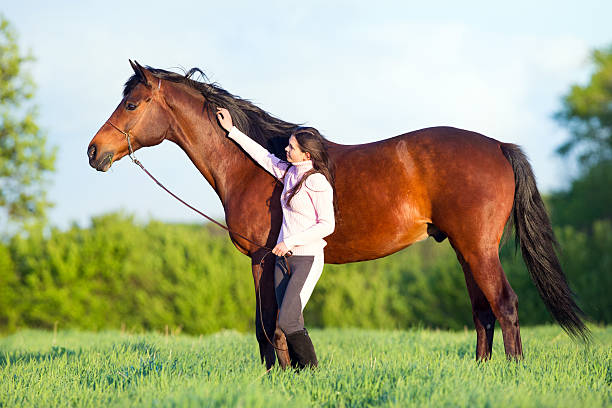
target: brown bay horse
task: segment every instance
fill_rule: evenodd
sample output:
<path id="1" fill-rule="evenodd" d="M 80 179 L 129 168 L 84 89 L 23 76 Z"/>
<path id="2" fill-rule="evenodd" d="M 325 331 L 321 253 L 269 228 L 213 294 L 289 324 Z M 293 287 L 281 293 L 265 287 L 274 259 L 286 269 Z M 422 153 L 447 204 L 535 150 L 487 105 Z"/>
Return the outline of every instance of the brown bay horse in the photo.
<path id="1" fill-rule="evenodd" d="M 359 145 L 342 145 L 327 141 L 328 152 L 336 165 L 337 220 L 335 233 L 326 238 L 325 261 L 337 264 L 375 259 L 391 254 L 432 235 L 438 242 L 448 238 L 462 267 L 472 305 L 477 338 L 476 355 L 478 359 L 490 359 L 495 322 L 500 322 L 506 354 L 509 358 L 520 358 L 523 354 L 519 327 L 517 298 L 504 273 L 498 255 L 500 240 L 507 224 L 515 227 L 517 242 L 532 278 L 546 306 L 557 321 L 570 335 L 586 339 L 589 333 L 580 317 L 584 315 L 574 301 L 555 252 L 555 238 L 529 163 L 517 145 L 503 143 L 473 132 L 447 127 L 435 127 L 412 132 L 381 141 Z M 158 144 L 166 139 L 176 143 L 184 151 L 217 193 L 223 205 L 227 225 L 231 230 L 271 248 L 276 242 L 282 219 L 279 197 L 283 187 L 228 137 L 215 118 L 216 107 L 229 109 L 237 127 L 282 159 L 291 132 L 297 125 L 273 117 L 251 103 L 229 93 L 216 85 L 191 79 L 192 75 L 201 71 L 195 68 L 182 75 L 130 62 L 135 73 L 125 85 L 123 99 L 89 144 L 87 152 L 90 165 L 100 171 L 107 171 L 113 163 L 130 153 L 124 132 L 129 132 L 133 150 Z M 261 261 L 267 251 L 230 232 L 230 237 L 238 250 L 251 257 L 255 288 L 261 295 L 261 302 L 256 302 L 256 334 L 262 359 L 269 369 L 275 362 L 274 346 L 266 339 L 267 333 L 275 333 L 277 309 L 273 285 L 274 261 L 270 255 Z M 279 351 L 279 362 L 285 367 L 288 356 Z M 285 340 L 277 333 L 273 341 L 279 347 Z"/>

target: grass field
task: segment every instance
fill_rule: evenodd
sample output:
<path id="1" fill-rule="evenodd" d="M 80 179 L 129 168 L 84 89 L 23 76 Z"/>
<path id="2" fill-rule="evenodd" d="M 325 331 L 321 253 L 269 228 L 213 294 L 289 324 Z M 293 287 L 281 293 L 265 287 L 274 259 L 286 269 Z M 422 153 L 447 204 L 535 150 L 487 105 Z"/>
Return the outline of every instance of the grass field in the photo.
<path id="1" fill-rule="evenodd" d="M 480 365 L 474 361 L 475 333 L 422 330 L 397 331 L 333 330 L 312 330 L 311 334 L 319 355 L 320 369 L 299 373 L 275 369 L 266 374 L 259 362 L 254 335 L 226 332 L 199 337 L 111 332 L 94 333 L 70 331 L 49 332 L 28 330 L 0 339 L 0 406 L 262 406 L 445 406 L 517 406 L 586 407 L 612 406 L 612 328 L 593 328 L 595 341 L 588 347 L 575 344 L 557 327 L 522 328 L 525 360 L 517 363 L 505 361 L 500 333 L 496 332 L 493 360 Z"/>

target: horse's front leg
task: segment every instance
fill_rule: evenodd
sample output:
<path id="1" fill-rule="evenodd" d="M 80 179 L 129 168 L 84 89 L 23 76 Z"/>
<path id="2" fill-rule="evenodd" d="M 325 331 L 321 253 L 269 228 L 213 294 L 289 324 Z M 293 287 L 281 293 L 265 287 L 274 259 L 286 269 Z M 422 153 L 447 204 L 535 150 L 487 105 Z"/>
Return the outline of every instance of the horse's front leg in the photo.
<path id="1" fill-rule="evenodd" d="M 256 337 L 259 344 L 261 361 L 266 363 L 266 368 L 269 369 L 275 364 L 275 349 L 282 369 L 291 364 L 289 356 L 285 337 L 281 330 L 277 330 L 276 326 L 277 314 L 277 306 L 274 288 L 274 256 L 268 255 L 263 263 L 255 262 L 259 257 L 253 257 L 253 261 L 252 270 L 255 284 L 256 304 Z"/>

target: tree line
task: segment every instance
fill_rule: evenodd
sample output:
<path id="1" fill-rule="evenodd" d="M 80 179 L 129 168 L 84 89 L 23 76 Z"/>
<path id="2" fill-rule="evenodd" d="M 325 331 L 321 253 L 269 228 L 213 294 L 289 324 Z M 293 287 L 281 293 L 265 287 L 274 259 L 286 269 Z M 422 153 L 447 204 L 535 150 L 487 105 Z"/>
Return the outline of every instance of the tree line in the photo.
<path id="1" fill-rule="evenodd" d="M 212 225 L 173 225 L 154 221 L 139 223 L 131 215 L 116 213 L 93 218 L 91 226 L 84 228 L 76 225 L 65 231 L 53 229 L 47 234 L 41 229 L 14 236 L 0 248 L 0 331 L 11 331 L 25 327 L 51 328 L 55 325 L 93 330 L 123 327 L 130 330 L 182 330 L 189 333 L 208 333 L 226 329 L 248 330 L 253 328 L 255 296 L 249 258 L 239 253 L 233 246 L 225 233 Z M 439 244 L 430 239 L 406 250 L 379 260 L 343 265 L 327 265 L 305 313 L 310 325 L 321 327 L 407 328 L 417 325 L 440 328 L 460 329 L 471 324 L 471 309 L 462 271 L 448 242 Z M 595 322 L 612 323 L 611 273 L 612 257 L 612 224 L 608 221 L 595 221 L 587 233 L 568 225 L 555 230 L 561 247 L 561 262 L 583 309 Z M 518 296 L 521 324 L 541 324 L 551 320 L 514 246 L 510 242 L 502 251 L 502 264 Z"/>

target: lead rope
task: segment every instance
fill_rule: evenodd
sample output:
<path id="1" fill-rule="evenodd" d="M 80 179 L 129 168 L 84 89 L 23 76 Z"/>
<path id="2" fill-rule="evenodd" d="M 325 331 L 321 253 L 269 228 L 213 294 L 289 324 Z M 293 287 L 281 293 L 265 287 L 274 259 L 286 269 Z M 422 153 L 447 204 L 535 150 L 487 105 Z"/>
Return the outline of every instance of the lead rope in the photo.
<path id="1" fill-rule="evenodd" d="M 186 202 L 167 188 L 152 175 L 135 156 L 131 143 L 129 130 L 126 132 L 117 127 L 109 120 L 105 123 L 107 123 L 126 137 L 129 151 L 128 155 L 132 162 L 141 168 L 157 185 L 181 203 L 213 223 L 232 234 L 236 235 L 257 246 L 267 251 L 261 259 L 259 265 L 263 273 L 263 261 L 273 251 L 268 247 L 260 244 L 248 238 L 241 234 L 231 230 L 226 226 L 218 222 L 196 208 Z M 259 284 L 256 288 L 259 306 L 259 310 L 261 326 L 265 336 L 270 345 L 275 349 L 281 351 L 287 351 L 289 350 L 276 347 L 270 339 L 268 335 L 263 322 L 263 318 L 261 298 L 261 275 L 259 277 Z M 287 261 L 288 255 L 283 255 L 287 269 L 287 274 L 291 274 L 289 263 Z M 289 252 L 288 251 L 289 256 L 293 255 Z"/>

